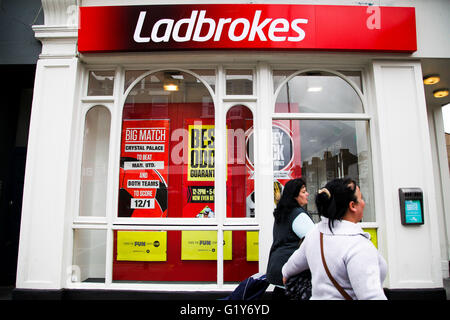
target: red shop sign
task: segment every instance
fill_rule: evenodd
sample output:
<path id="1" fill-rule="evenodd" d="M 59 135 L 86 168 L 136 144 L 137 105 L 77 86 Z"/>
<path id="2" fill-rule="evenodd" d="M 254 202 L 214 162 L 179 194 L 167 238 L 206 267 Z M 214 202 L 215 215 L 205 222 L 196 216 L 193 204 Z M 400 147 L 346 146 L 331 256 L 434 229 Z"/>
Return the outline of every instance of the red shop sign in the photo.
<path id="1" fill-rule="evenodd" d="M 78 52 L 110 52 L 203 49 L 267 49 L 290 50 L 330 50 L 404 52 L 409 53 L 417 51 L 415 19 L 415 9 L 410 7 L 346 6 L 312 5 L 210 4 L 212 5 L 173 5 L 84 7 L 80 7 L 80 24 L 78 44 Z"/>

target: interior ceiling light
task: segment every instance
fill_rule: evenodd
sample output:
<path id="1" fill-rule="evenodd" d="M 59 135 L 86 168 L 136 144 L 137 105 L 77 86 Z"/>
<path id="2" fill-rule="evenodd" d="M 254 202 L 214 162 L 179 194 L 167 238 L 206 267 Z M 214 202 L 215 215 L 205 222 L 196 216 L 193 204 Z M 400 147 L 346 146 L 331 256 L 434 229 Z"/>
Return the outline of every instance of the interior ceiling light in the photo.
<path id="1" fill-rule="evenodd" d="M 310 87 L 306 90 L 309 92 L 318 92 L 322 91 L 322 87 Z"/>
<path id="2" fill-rule="evenodd" d="M 167 91 L 178 91 L 179 89 L 179 80 L 178 80 L 173 77 L 177 75 L 165 73 L 164 77 L 163 86 L 164 90 Z"/>
<path id="3" fill-rule="evenodd" d="M 423 81 L 425 85 L 432 85 L 438 83 L 440 80 L 440 76 L 436 74 L 432 74 L 434 75 L 428 75 L 424 77 Z"/>
<path id="4" fill-rule="evenodd" d="M 449 94 L 449 89 L 445 88 L 441 88 L 443 89 L 439 89 L 434 91 L 433 92 L 434 97 L 438 98 L 442 98 L 448 96 Z"/>
<path id="5" fill-rule="evenodd" d="M 174 82 L 168 82 L 164 83 L 163 87 L 165 91 L 178 91 L 179 87 L 177 86 L 179 85 Z"/>

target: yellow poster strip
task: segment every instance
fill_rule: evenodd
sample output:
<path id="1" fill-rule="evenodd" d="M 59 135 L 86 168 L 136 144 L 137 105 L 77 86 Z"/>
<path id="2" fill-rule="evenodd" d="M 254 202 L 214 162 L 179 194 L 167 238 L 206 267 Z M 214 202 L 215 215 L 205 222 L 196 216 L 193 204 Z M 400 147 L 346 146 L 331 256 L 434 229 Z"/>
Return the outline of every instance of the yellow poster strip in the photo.
<path id="1" fill-rule="evenodd" d="M 259 232 L 257 231 L 247 231 L 246 236 L 246 246 L 247 252 L 246 257 L 247 255 L 247 261 L 259 261 Z"/>
<path id="2" fill-rule="evenodd" d="M 117 231 L 117 261 L 167 261 L 167 231 Z"/>
<path id="3" fill-rule="evenodd" d="M 217 260 L 217 231 L 182 231 L 181 248 L 181 260 Z M 223 250 L 224 260 L 232 260 L 232 235 L 231 231 L 224 231 L 224 243 Z"/>
<path id="4" fill-rule="evenodd" d="M 363 232 L 364 231 L 370 234 L 371 239 L 370 239 L 372 243 L 373 243 L 376 248 L 378 248 L 377 233 L 377 228 L 363 228 Z"/>

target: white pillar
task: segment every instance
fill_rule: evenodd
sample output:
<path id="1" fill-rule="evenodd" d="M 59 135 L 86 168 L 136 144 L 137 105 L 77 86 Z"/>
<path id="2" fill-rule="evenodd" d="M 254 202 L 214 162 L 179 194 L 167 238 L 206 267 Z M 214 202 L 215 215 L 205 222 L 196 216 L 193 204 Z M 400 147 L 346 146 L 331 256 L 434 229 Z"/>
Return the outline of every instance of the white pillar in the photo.
<path id="1" fill-rule="evenodd" d="M 255 180 L 255 212 L 260 225 L 259 240 L 259 271 L 265 273 L 269 258 L 269 252 L 272 244 L 274 199 L 273 190 L 273 173 L 272 150 L 272 117 L 274 105 L 273 98 L 272 77 L 268 63 L 258 62 L 257 87 L 258 101 L 257 103 L 258 113 L 256 113 L 254 128 L 255 128 L 254 137 L 255 171 L 257 180 Z"/>
<path id="2" fill-rule="evenodd" d="M 62 269 L 63 263 L 64 232 L 68 202 L 68 181 L 75 96 L 77 86 L 78 62 L 76 54 L 77 31 L 76 20 L 77 9 L 75 0 L 69 1 L 43 0 L 43 5 L 46 25 L 33 27 L 36 38 L 43 42 L 42 51 L 37 64 L 30 125 L 24 188 L 16 287 L 21 288 L 46 289 L 60 289 L 65 275 Z"/>
<path id="3" fill-rule="evenodd" d="M 431 149 L 420 61 L 374 61 L 373 66 L 376 104 L 374 122 L 376 138 L 373 146 L 376 156 L 373 160 L 379 162 L 375 167 L 379 168 L 377 182 L 381 184 L 375 187 L 378 192 L 377 211 L 383 234 L 383 247 L 388 263 L 388 275 L 385 286 L 391 289 L 402 288 L 443 288 L 441 271 L 438 229 L 438 217 L 432 163 Z M 401 224 L 398 188 L 417 187 L 423 189 L 424 205 L 424 224 L 416 226 L 405 226 Z"/>

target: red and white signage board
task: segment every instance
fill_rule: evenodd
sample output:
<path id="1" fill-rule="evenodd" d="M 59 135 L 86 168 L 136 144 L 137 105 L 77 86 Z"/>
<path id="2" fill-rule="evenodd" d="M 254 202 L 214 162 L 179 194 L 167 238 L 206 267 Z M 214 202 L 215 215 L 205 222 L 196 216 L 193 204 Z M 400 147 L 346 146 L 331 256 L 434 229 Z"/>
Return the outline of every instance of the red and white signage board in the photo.
<path id="1" fill-rule="evenodd" d="M 120 176 L 118 217 L 166 217 L 167 213 L 168 165 L 169 135 L 170 124 L 168 120 L 124 120 L 122 130 Z"/>
<path id="2" fill-rule="evenodd" d="M 171 5 L 80 7 L 80 26 L 78 34 L 78 49 L 80 53 L 99 52 L 112 52 L 203 49 L 267 49 L 290 50 L 328 50 L 400 52 L 410 53 L 417 50 L 415 18 L 415 7 L 350 6 L 267 4 L 212 4 L 208 5 Z"/>

